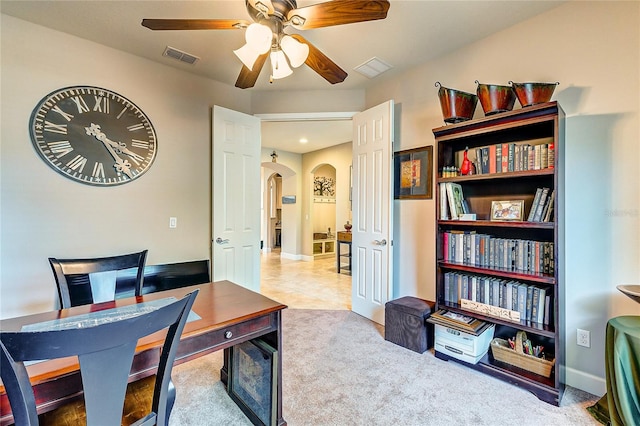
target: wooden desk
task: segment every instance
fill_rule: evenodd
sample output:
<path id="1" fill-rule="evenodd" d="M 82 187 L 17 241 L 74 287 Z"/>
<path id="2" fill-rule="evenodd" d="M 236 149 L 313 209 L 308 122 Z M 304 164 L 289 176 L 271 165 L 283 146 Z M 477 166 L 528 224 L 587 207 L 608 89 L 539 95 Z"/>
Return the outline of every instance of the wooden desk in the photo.
<path id="1" fill-rule="evenodd" d="M 57 319 L 169 297 L 180 298 L 196 288 L 201 289 L 191 310 L 202 318 L 186 323 L 181 339 L 174 366 L 225 348 L 224 364 L 221 373 L 222 380 L 226 385 L 228 374 L 228 347 L 260 336 L 277 350 L 282 352 L 281 312 L 286 306 L 228 281 L 221 281 L 154 293 L 97 304 L 81 306 L 38 314 L 8 319 L 0 321 L 0 329 L 5 331 L 20 330 L 24 325 Z M 37 363 L 27 368 L 33 386 L 39 413 L 53 410 L 67 401 L 81 394 L 81 379 L 78 365 L 75 358 L 64 358 Z M 165 330 L 139 340 L 130 376 L 130 381 L 154 374 L 158 364 Z M 282 356 L 278 356 L 277 379 L 277 425 L 287 425 L 282 415 Z M 11 424 L 13 420 L 9 403 L 4 387 L 0 387 L 0 425 Z"/>

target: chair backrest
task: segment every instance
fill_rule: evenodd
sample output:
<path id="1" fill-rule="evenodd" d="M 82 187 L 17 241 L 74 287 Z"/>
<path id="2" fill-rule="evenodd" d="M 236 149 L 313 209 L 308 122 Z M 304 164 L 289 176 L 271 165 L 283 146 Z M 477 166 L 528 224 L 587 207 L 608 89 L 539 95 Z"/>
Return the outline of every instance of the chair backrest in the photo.
<path id="1" fill-rule="evenodd" d="M 144 276 L 144 269 L 147 253 L 147 249 L 141 252 L 101 258 L 65 259 L 49 258 L 57 286 L 60 304 L 62 308 L 113 300 L 118 298 L 142 295 Z M 125 271 L 135 267 L 135 274 L 136 278 L 133 284 L 128 280 L 119 280 L 118 271 Z"/>
<path id="2" fill-rule="evenodd" d="M 177 301 L 161 299 L 166 305 L 160 307 L 156 304 L 152 308 L 144 304 L 127 306 L 139 311 L 123 313 L 121 308 L 97 312 L 105 322 L 98 325 L 87 326 L 69 316 L 67 325 L 59 326 L 52 330 L 8 332 L 0 332 L 0 374 L 9 400 L 16 425 L 39 425 L 34 394 L 24 365 L 25 361 L 52 359 L 78 355 L 84 391 L 87 425 L 120 425 L 128 378 L 138 339 L 169 327 L 162 350 L 156 378 L 153 401 L 151 411 L 143 420 L 145 425 L 165 425 L 167 420 L 167 401 L 171 372 L 181 334 L 198 291 L 196 290 Z"/>
<path id="3" fill-rule="evenodd" d="M 146 294 L 188 286 L 207 283 L 211 282 L 210 273 L 210 262 L 207 258 L 202 260 L 197 260 L 180 262 L 163 264 L 145 265 L 144 270 L 144 281 L 142 290 L 142 294 Z M 134 270 L 123 271 L 118 277 L 118 285 L 125 287 L 133 288 L 136 278 L 136 274 Z"/>
<path id="4" fill-rule="evenodd" d="M 144 269 L 144 283 L 141 294 L 145 294 L 199 284 L 209 283 L 211 281 L 210 276 L 210 263 L 208 259 L 203 260 L 198 260 L 166 264 L 150 265 L 146 265 Z"/>

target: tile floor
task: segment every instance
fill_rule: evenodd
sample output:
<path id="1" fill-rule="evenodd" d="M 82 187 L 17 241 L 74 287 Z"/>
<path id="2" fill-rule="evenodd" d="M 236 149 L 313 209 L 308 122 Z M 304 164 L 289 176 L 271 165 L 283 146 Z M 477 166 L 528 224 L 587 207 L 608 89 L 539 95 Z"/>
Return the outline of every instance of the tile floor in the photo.
<path id="1" fill-rule="evenodd" d="M 335 256 L 314 260 L 313 262 L 281 259 L 279 250 L 261 254 L 261 293 L 268 297 L 295 309 L 316 309 L 351 310 L 351 276 L 343 273 L 339 274 L 336 271 L 336 260 Z"/>

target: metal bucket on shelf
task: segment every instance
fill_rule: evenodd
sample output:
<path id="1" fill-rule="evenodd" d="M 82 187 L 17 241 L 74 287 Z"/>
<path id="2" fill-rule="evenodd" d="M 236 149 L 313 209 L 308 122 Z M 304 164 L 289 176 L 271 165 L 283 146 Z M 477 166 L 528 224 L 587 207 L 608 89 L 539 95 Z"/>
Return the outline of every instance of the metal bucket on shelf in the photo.
<path id="1" fill-rule="evenodd" d="M 434 87 L 439 87 L 438 94 L 443 115 L 444 121 L 447 123 L 456 123 L 469 120 L 473 117 L 478 99 L 476 95 L 458 90 L 449 88 L 443 87 L 440 82 L 436 82 Z"/>
<path id="2" fill-rule="evenodd" d="M 487 116 L 501 112 L 512 111 L 516 98 L 514 90 L 511 86 L 507 86 L 491 84 L 483 84 L 476 80 L 477 88 L 477 94 L 486 117 Z"/>

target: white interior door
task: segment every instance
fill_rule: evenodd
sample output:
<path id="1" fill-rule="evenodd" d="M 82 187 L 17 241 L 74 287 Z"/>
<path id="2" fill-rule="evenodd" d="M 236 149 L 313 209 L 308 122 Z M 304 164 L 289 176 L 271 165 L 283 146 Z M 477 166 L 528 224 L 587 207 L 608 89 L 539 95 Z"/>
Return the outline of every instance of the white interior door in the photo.
<path id="1" fill-rule="evenodd" d="M 260 153 L 261 146 L 259 118 L 220 107 L 215 105 L 213 109 L 212 190 L 212 231 L 213 281 L 228 280 L 255 291 L 260 292 Z"/>
<path id="2" fill-rule="evenodd" d="M 384 305 L 392 297 L 392 210 L 393 112 L 393 100 L 387 102 L 355 115 L 353 119 L 354 128 L 353 143 L 353 201 L 352 256 L 352 311 L 384 325 Z"/>

